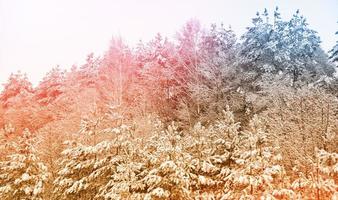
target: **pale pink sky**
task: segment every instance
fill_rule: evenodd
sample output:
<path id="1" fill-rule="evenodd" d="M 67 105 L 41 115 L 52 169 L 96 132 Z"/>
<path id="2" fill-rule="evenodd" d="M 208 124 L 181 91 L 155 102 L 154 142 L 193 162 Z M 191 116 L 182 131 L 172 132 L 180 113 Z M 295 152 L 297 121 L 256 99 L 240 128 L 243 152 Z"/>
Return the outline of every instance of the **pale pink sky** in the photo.
<path id="1" fill-rule="evenodd" d="M 275 6 L 279 6 L 283 17 L 288 18 L 299 8 L 310 24 L 313 29 L 317 30 L 323 41 L 322 45 L 325 50 L 329 50 L 338 39 L 334 34 L 338 29 L 338 0 L 245 0 L 167 0 L 70 0 L 0 0 L 0 84 L 6 82 L 10 73 L 20 70 L 26 73 L 35 86 L 52 67 L 59 65 L 63 68 L 68 69 L 74 64 L 81 64 L 91 51 L 100 56 L 107 49 L 112 35 L 121 35 L 129 44 L 134 44 L 140 39 L 146 41 L 150 39 L 158 32 L 173 38 L 175 33 L 188 19 L 195 18 L 201 20 L 202 24 L 207 25 L 214 22 L 218 23 L 222 22 L 226 25 L 231 25 L 237 34 L 242 34 L 247 26 L 251 24 L 251 19 L 257 11 L 262 11 L 265 7 L 272 11 Z"/>

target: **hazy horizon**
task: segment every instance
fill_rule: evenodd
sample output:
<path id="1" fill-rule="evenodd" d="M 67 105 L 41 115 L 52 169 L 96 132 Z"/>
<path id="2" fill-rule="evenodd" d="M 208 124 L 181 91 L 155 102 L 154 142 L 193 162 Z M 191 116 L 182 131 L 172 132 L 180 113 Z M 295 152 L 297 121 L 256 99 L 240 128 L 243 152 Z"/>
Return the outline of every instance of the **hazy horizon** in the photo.
<path id="1" fill-rule="evenodd" d="M 102 55 L 104 51 L 108 49 L 110 39 L 114 36 L 121 36 L 131 47 L 141 39 L 146 42 L 155 36 L 158 32 L 170 38 L 174 37 L 175 32 L 179 30 L 185 22 L 192 18 L 200 20 L 203 26 L 207 27 L 212 23 L 231 25 L 238 37 L 244 32 L 245 28 L 251 24 L 251 19 L 257 11 L 262 11 L 265 7 L 271 13 L 275 7 L 279 7 L 283 18 L 287 19 L 294 14 L 297 9 L 306 17 L 311 28 L 317 31 L 322 41 L 322 47 L 326 51 L 333 47 L 337 39 L 334 34 L 338 29 L 338 12 L 334 12 L 338 7 L 338 1 L 333 0 L 317 1 L 307 1 L 303 0 L 293 1 L 271 1 L 267 0 L 239 1 L 193 1 L 163 1 L 147 0 L 142 2 L 129 0 L 125 1 L 110 1 L 104 0 L 94 1 L 90 0 L 82 1 L 78 0 L 70 1 L 63 0 L 59 1 L 51 1 L 33 0 L 27 1 L 11 0 L 0 0 L 0 84 L 6 83 L 10 73 L 14 73 L 19 70 L 27 75 L 31 82 L 36 85 L 49 70 L 58 65 L 63 69 L 68 69 L 74 64 L 80 64 L 84 62 L 88 54 L 92 52 L 96 55 Z"/>

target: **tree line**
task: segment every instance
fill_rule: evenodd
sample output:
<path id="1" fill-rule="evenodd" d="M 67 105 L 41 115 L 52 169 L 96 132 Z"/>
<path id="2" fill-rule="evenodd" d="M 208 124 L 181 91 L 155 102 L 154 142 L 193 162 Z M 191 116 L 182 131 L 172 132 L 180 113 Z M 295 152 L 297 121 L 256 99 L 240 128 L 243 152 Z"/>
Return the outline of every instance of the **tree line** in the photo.
<path id="1" fill-rule="evenodd" d="M 292 199 L 299 198 L 326 199 L 337 197 L 338 91 L 337 65 L 338 59 L 338 41 L 327 54 L 320 46 L 321 41 L 316 31 L 312 29 L 298 10 L 290 19 L 283 19 L 277 7 L 271 15 L 266 9 L 256 15 L 243 35 L 238 37 L 230 27 L 213 24 L 208 28 L 202 27 L 198 20 L 190 20 L 179 30 L 174 38 L 170 39 L 158 34 L 148 42 L 140 42 L 134 47 L 127 46 L 121 38 L 113 38 L 107 51 L 101 56 L 89 54 L 84 64 L 66 71 L 55 66 L 36 87 L 33 86 L 24 73 L 11 74 L 0 95 L 1 158 L 0 163 L 0 196 L 4 199 L 168 199 L 263 199 Z"/>

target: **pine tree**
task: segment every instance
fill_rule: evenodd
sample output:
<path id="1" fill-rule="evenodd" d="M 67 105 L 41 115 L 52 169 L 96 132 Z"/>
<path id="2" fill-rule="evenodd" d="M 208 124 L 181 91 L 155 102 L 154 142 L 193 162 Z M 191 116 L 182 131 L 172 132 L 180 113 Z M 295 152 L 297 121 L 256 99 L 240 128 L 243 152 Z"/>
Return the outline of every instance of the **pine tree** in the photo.
<path id="1" fill-rule="evenodd" d="M 28 128 L 33 131 L 37 129 L 37 124 L 32 121 L 36 119 L 36 111 L 37 107 L 33 100 L 34 92 L 33 86 L 29 81 L 26 75 L 19 72 L 16 74 L 11 74 L 11 75 L 8 81 L 4 86 L 4 88 L 0 96 L 0 103 L 4 109 L 3 118 L 4 123 L 8 124 L 9 123 L 14 124 L 16 128 L 16 132 L 19 133 L 26 128 Z"/>
<path id="2" fill-rule="evenodd" d="M 42 105 L 48 105 L 48 104 L 53 102 L 58 96 L 62 94 L 64 90 L 65 76 L 65 72 L 61 71 L 60 67 L 55 67 L 57 68 L 53 68 L 50 72 L 49 71 L 40 83 L 36 89 L 35 94 L 37 101 Z"/>
<path id="3" fill-rule="evenodd" d="M 288 74 L 292 77 L 294 86 L 302 74 L 306 72 L 316 73 L 311 67 L 316 63 L 314 55 L 320 48 L 320 39 L 317 34 L 317 32 L 311 29 L 303 16 L 301 16 L 299 10 L 298 10 L 289 21 L 282 21 L 277 7 L 274 13 L 274 22 L 272 25 L 269 21 L 268 14 L 265 9 L 263 16 L 264 20 L 258 13 L 256 18 L 253 18 L 253 26 L 248 28 L 247 32 L 242 37 L 243 42 L 241 51 L 242 59 L 239 63 L 250 70 L 250 66 L 254 71 L 263 72 L 267 72 L 275 74 L 281 72 Z"/>
<path id="4" fill-rule="evenodd" d="M 174 50 L 174 46 L 168 39 L 164 38 L 159 34 L 157 34 L 156 37 L 147 44 L 144 50 L 139 56 L 142 57 L 142 61 L 140 61 L 143 65 L 139 71 L 140 75 L 140 83 L 142 86 L 142 95 L 146 99 L 142 99 L 145 103 L 144 107 L 154 111 L 161 116 L 165 116 L 169 118 L 172 114 L 172 108 L 174 104 L 173 100 L 177 95 L 175 88 L 177 88 L 177 81 L 175 77 L 175 64 L 171 62 L 173 62 L 172 54 Z M 163 108 L 162 106 L 167 105 Z M 158 108 L 162 107 L 161 109 Z"/>
<path id="5" fill-rule="evenodd" d="M 197 151 L 205 152 L 203 156 L 195 156 L 199 159 L 201 159 L 202 167 L 198 173 L 199 177 L 204 177 L 200 187 L 197 191 L 197 197 L 203 199 L 209 197 L 205 199 L 227 199 L 234 198 L 235 191 L 231 189 L 232 182 L 231 179 L 236 162 L 241 151 L 240 148 L 240 123 L 235 121 L 234 115 L 227 105 L 226 109 L 215 123 L 211 125 L 206 129 L 200 129 L 201 133 L 204 137 L 199 137 L 197 141 L 202 144 L 201 149 L 197 149 Z"/>
<path id="6" fill-rule="evenodd" d="M 319 200 L 325 198 L 330 198 L 334 199 L 334 196 L 338 188 L 336 184 L 337 179 L 338 175 L 338 154 L 334 152 L 328 152 L 322 149 L 315 148 L 315 158 L 311 160 L 311 168 L 308 174 L 305 174 L 296 167 L 294 169 L 298 176 L 292 184 L 292 189 L 298 193 L 298 196 L 303 197 Z"/>
<path id="7" fill-rule="evenodd" d="M 192 175 L 190 169 L 192 158 L 185 150 L 184 142 L 181 134 L 178 130 L 176 125 L 174 123 L 168 127 L 168 129 L 163 132 L 158 133 L 151 138 L 147 147 L 149 155 L 146 154 L 149 171 L 143 179 L 143 182 L 146 186 L 147 190 L 146 199 L 191 199 L 190 189 L 191 179 Z"/>
<path id="8" fill-rule="evenodd" d="M 60 169 L 56 178 L 54 182 L 54 196 L 59 199 L 93 199 L 98 193 L 99 188 L 100 184 L 104 184 L 108 178 L 109 170 L 107 170 L 108 174 L 104 174 L 105 179 L 101 180 L 96 178 L 94 173 L 97 168 L 101 166 L 98 163 L 98 157 L 102 155 L 103 152 L 110 150 L 110 143 L 104 142 L 99 143 L 94 146 L 77 144 L 76 142 L 70 144 L 71 146 L 62 152 L 62 158 L 60 161 Z M 108 162 L 107 158 L 105 162 Z"/>
<path id="9" fill-rule="evenodd" d="M 201 37 L 201 42 L 199 45 L 202 52 L 202 56 L 206 56 L 208 59 L 210 55 L 212 57 L 211 58 L 215 56 L 221 56 L 221 54 L 228 54 L 229 58 L 231 55 L 232 51 L 236 44 L 236 36 L 232 29 L 231 30 L 231 26 L 227 29 L 225 28 L 223 24 L 222 23 L 219 27 L 215 24 L 212 24 L 210 30 L 205 31 Z"/>
<path id="10" fill-rule="evenodd" d="M 317 32 L 308 28 L 308 24 L 302 15 L 301 17 L 298 9 L 296 13 L 290 20 L 288 26 L 289 28 L 288 37 L 285 42 L 288 44 L 288 48 L 292 50 L 289 54 L 289 58 L 291 59 L 291 63 L 286 66 L 286 70 L 292 74 L 294 84 L 298 79 L 298 78 L 303 72 L 306 68 L 307 63 L 312 62 L 312 58 L 315 52 L 319 47 L 320 42 L 320 38 L 317 36 Z"/>
<path id="11" fill-rule="evenodd" d="M 271 24 L 268 23 L 267 18 L 267 9 L 264 10 L 265 22 L 259 12 L 256 13 L 256 17 L 252 19 L 253 26 L 247 28 L 247 32 L 240 39 L 244 40 L 242 46 L 240 53 L 243 59 L 239 62 L 246 63 L 250 63 L 255 64 L 258 70 L 263 72 L 275 70 L 272 62 L 271 61 L 273 53 L 270 49 L 268 45 L 273 32 L 273 28 Z"/>
<path id="12" fill-rule="evenodd" d="M 81 140 L 73 141 L 68 141 L 64 142 L 69 146 L 61 152 L 61 155 L 59 167 L 56 178 L 54 181 L 54 193 L 55 197 L 63 199 L 92 198 L 97 194 L 99 187 L 91 186 L 91 182 L 88 176 L 96 169 L 98 158 L 102 153 L 110 150 L 110 143 L 104 141 L 102 142 L 98 142 L 97 137 L 104 132 L 99 126 L 102 121 L 102 117 L 95 118 L 93 115 L 91 119 L 86 118 L 81 120 L 80 129 L 77 134 L 77 136 L 82 136 Z M 81 144 L 82 141 L 85 144 Z"/>
<path id="13" fill-rule="evenodd" d="M 9 199 L 7 200 L 16 199 L 44 199 L 45 195 L 45 184 L 48 179 L 49 175 L 46 167 L 40 160 L 38 156 L 34 146 L 36 142 L 36 138 L 34 138 L 28 130 L 25 130 L 22 136 L 12 143 L 7 146 L 11 152 L 5 160 L 0 162 L 0 195 L 1 199 Z"/>
<path id="14" fill-rule="evenodd" d="M 330 56 L 331 61 L 334 62 L 338 62 L 338 41 L 335 43 L 337 43 L 330 51 L 331 55 Z M 338 31 L 337 30 L 336 35 L 338 35 Z"/>
<path id="15" fill-rule="evenodd" d="M 281 159 L 281 155 L 277 153 L 276 149 L 269 138 L 265 130 L 265 125 L 258 116 L 254 116 L 250 123 L 250 131 L 243 131 L 241 135 L 237 157 L 235 161 L 236 164 L 230 177 L 235 187 L 241 192 L 236 193 L 241 198 L 250 198 L 257 199 L 273 193 L 274 189 L 277 189 L 277 180 L 281 178 L 284 173 L 283 167 L 279 162 Z"/>
<path id="16" fill-rule="evenodd" d="M 15 105 L 15 101 L 21 95 L 28 95 L 33 93 L 33 87 L 31 83 L 29 81 L 26 75 L 27 74 L 22 74 L 19 70 L 19 72 L 15 74 L 11 74 L 11 75 L 8 80 L 8 81 L 4 86 L 4 88 L 0 96 L 0 101 L 3 107 L 6 108 Z"/>

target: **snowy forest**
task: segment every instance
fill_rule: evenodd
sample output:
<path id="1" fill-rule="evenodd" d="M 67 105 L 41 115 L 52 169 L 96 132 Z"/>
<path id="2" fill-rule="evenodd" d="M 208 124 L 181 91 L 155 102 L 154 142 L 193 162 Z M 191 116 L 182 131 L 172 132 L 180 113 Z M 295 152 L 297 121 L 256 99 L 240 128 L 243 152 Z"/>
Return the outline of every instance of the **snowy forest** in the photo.
<path id="1" fill-rule="evenodd" d="M 168 38 L 158 33 L 151 41 L 141 41 L 135 46 L 127 45 L 121 37 L 113 37 L 109 48 L 102 56 L 88 52 L 85 64 L 64 70 L 59 67 L 52 68 L 35 88 L 23 72 L 12 73 L 0 93 L 0 200 L 73 199 L 78 200 L 102 199 L 159 200 L 169 199 L 174 200 L 193 199 L 198 200 L 259 199 L 263 200 L 284 199 L 338 200 L 338 192 L 338 31 L 332 34 L 337 40 L 329 53 L 322 49 L 320 37 L 298 10 L 289 18 L 283 18 L 277 8 L 271 11 L 264 9 L 253 16 L 252 23 L 242 35 L 236 35 L 231 28 L 222 24 L 214 24 L 204 28 L 196 18 L 186 22 L 174 37 Z"/>

